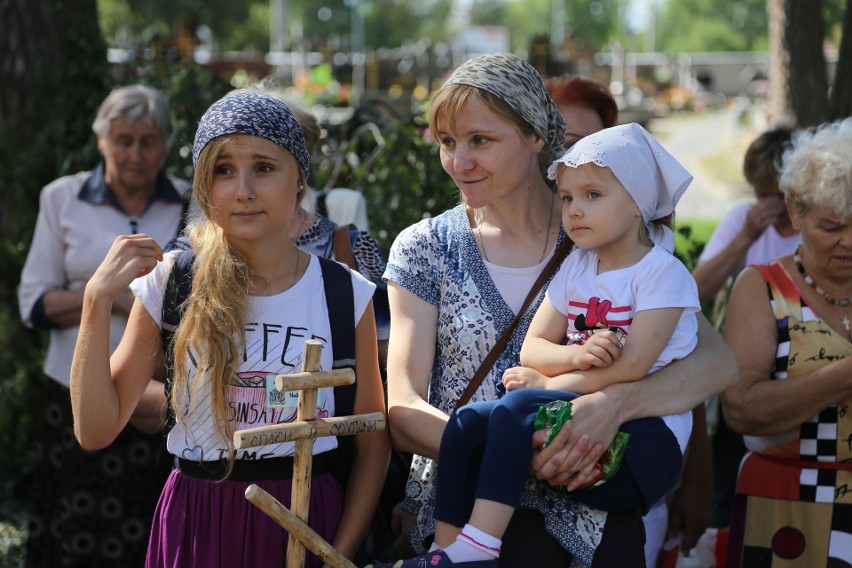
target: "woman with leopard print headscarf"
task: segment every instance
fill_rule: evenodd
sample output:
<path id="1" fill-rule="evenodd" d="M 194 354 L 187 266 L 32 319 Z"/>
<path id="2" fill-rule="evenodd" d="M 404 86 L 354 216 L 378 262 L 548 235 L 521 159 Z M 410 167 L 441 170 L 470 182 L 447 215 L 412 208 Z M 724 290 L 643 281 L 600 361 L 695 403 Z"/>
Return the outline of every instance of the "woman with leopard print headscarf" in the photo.
<path id="1" fill-rule="evenodd" d="M 441 163 L 461 191 L 461 204 L 437 217 L 421 221 L 401 233 L 392 247 L 387 272 L 392 321 L 388 362 L 389 419 L 394 442 L 399 449 L 415 453 L 402 511 L 417 517 L 409 537 L 414 550 L 424 552 L 434 531 L 433 509 L 438 450 L 448 417 L 482 362 L 521 309 L 528 292 L 567 237 L 561 227 L 561 205 L 545 177 L 546 166 L 562 153 L 565 123 L 534 67 L 512 54 L 489 54 L 470 60 L 458 68 L 431 100 L 430 131 L 440 145 Z M 692 355 L 642 381 L 612 386 L 576 400 L 573 419 L 545 449 L 534 452 L 534 474 L 502 542 L 501 566 L 546 565 L 643 566 L 641 510 L 609 514 L 578 505 L 547 490 L 547 483 L 577 488 L 590 479 L 594 466 L 622 423 L 635 418 L 685 412 L 735 380 L 734 358 L 701 317 L 698 347 Z M 470 400 L 490 400 L 503 396 L 502 374 L 519 364 L 519 350 L 533 315 L 545 292 L 542 286 L 530 308 L 523 313 L 507 344 Z M 535 434 L 529 442 L 539 448 L 547 437 L 544 431 Z M 708 377 L 705 368 L 714 368 L 715 374 Z"/>

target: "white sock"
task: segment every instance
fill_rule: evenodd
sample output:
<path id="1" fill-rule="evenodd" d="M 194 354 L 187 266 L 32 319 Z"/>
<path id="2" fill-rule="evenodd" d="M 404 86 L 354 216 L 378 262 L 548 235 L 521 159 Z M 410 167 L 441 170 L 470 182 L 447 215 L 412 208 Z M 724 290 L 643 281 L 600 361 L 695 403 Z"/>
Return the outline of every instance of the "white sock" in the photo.
<path id="1" fill-rule="evenodd" d="M 434 552 L 438 550 L 442 550 L 442 547 L 438 545 L 433 541 L 429 549 L 428 548 L 428 552 Z"/>
<path id="2" fill-rule="evenodd" d="M 472 525 L 466 524 L 454 542 L 444 550 L 450 560 L 455 563 L 493 560 L 500 557 L 501 540 L 478 529 Z"/>

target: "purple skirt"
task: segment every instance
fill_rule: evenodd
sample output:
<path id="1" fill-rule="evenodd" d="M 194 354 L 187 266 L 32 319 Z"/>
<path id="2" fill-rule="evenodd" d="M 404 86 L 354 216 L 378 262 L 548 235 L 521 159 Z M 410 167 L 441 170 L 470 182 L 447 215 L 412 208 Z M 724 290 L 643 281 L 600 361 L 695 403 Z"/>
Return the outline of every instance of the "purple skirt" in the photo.
<path id="1" fill-rule="evenodd" d="M 232 568 L 237 567 L 268 568 L 282 568 L 286 563 L 288 533 L 270 517 L 245 499 L 245 490 L 252 482 L 230 481 L 211 481 L 192 477 L 175 469 L 170 475 L 162 493 L 155 512 L 146 561 L 146 568 Z M 343 492 L 337 480 L 330 473 L 323 473 L 312 478 L 309 517 L 309 526 L 327 541 L 332 542 L 337 530 L 342 513 Z M 289 508 L 292 480 L 253 481 L 285 506 Z M 322 568 L 323 562 L 307 550 L 305 567 Z"/>

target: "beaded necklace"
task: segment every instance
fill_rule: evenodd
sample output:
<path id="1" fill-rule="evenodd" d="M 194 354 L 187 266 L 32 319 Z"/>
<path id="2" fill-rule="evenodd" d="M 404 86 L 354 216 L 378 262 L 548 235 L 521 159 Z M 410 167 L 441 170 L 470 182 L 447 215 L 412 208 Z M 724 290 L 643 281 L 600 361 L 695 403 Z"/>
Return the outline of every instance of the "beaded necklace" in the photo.
<path id="1" fill-rule="evenodd" d="M 798 270 L 804 281 L 823 297 L 826 302 L 832 305 L 842 307 L 846 307 L 852 304 L 852 298 L 849 297 L 840 299 L 835 298 L 822 289 L 805 270 L 800 254 L 801 244 L 793 254 L 793 259 L 797 266 Z M 844 314 L 842 324 L 848 333 L 851 327 L 848 314 Z"/>

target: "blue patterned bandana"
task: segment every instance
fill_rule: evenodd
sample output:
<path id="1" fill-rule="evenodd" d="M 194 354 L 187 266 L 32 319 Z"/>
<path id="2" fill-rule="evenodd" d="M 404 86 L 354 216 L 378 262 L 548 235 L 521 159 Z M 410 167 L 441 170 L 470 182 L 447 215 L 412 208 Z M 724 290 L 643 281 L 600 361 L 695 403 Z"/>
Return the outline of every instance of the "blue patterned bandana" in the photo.
<path id="1" fill-rule="evenodd" d="M 265 138 L 277 144 L 292 154 L 296 160 L 305 179 L 309 178 L 311 171 L 311 163 L 304 136 L 303 130 L 290 110 L 283 102 L 271 96 L 257 92 L 243 92 L 228 95 L 214 103 L 201 118 L 194 140 L 193 155 L 193 163 L 196 167 L 201 152 L 210 141 L 221 136 L 233 134 L 245 134 Z"/>

